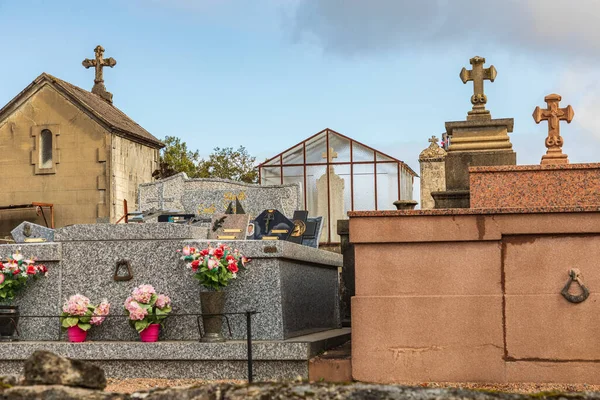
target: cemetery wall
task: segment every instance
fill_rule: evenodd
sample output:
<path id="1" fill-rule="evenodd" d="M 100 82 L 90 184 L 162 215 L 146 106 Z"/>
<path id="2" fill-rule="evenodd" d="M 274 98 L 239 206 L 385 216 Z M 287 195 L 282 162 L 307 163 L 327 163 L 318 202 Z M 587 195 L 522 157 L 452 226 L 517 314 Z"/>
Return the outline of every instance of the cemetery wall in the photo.
<path id="1" fill-rule="evenodd" d="M 116 135 L 112 135 L 111 158 L 112 172 L 111 183 L 112 187 L 110 205 L 110 222 L 116 222 L 123 214 L 123 200 L 127 200 L 129 210 L 133 210 L 137 209 L 137 190 L 139 185 L 151 181 L 153 172 L 158 168 L 158 150 L 132 141 Z M 139 160 L 133 164 L 131 160 Z"/>
<path id="2" fill-rule="evenodd" d="M 105 150 L 105 130 L 50 86 L 45 86 L 26 100 L 24 104 L 15 105 L 13 111 L 4 121 L 0 122 L 0 150 L 1 154 L 0 169 L 5 173 L 0 182 L 0 205 L 23 204 L 34 202 L 46 202 L 55 204 L 55 222 L 58 227 L 75 223 L 95 223 L 98 217 L 106 213 L 102 206 L 107 203 L 106 192 L 102 187 L 106 172 L 105 161 L 99 159 L 98 154 Z M 58 164 L 54 172 L 48 173 L 39 170 L 39 147 L 38 140 L 42 129 L 49 129 L 53 135 L 53 163 Z M 42 217 L 35 218 L 35 212 L 31 210 L 19 212 L 2 212 L 0 219 L 0 235 L 6 235 L 17 225 L 24 220 L 44 224 Z"/>
<path id="3" fill-rule="evenodd" d="M 600 206 L 567 208 L 476 209 L 350 212 L 350 240 L 356 247 L 356 295 L 352 300 L 352 363 L 354 380 L 385 383 L 442 381 L 459 382 L 537 382 L 600 383 L 600 345 L 593 333 L 600 329 L 600 306 L 595 299 L 600 289 L 600 273 L 597 269 L 597 256 L 600 252 Z M 580 269 L 582 281 L 590 291 L 589 298 L 579 303 L 568 302 L 561 293 L 573 268 Z M 580 294 L 577 283 L 573 283 L 571 293 Z"/>

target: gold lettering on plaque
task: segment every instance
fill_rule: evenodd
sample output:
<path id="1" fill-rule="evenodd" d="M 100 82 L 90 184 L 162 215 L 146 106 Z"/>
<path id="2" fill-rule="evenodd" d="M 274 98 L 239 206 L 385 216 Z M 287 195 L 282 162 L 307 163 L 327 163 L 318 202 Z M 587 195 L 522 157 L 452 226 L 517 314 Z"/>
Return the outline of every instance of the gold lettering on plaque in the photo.
<path id="1" fill-rule="evenodd" d="M 262 240 L 279 240 L 279 238 L 275 236 L 264 236 L 263 235 Z"/>
<path id="2" fill-rule="evenodd" d="M 223 232 L 226 233 L 241 233 L 242 231 L 242 229 L 223 229 Z"/>
<path id="3" fill-rule="evenodd" d="M 225 236 L 217 235 L 217 239 L 221 239 L 226 240 L 230 239 L 232 240 L 236 239 L 236 236 L 230 235 L 232 236 Z"/>
<path id="4" fill-rule="evenodd" d="M 275 229 L 270 231 L 272 232 L 270 233 L 277 234 L 288 233 L 288 230 L 284 229 Z"/>

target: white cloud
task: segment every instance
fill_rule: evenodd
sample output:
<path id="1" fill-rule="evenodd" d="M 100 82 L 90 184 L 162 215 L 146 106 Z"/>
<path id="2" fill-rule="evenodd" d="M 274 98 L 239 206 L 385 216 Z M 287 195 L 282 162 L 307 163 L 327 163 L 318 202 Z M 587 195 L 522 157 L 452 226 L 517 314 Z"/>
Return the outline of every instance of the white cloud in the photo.
<path id="1" fill-rule="evenodd" d="M 567 1 L 563 0 L 511 0 L 489 1 L 457 0 L 303 0 L 298 3 L 295 14 L 293 31 L 298 39 L 309 39 L 318 41 L 326 51 L 347 55 L 397 50 L 405 48 L 446 48 L 455 44 L 470 43 L 477 47 L 492 45 L 509 49 L 519 49 L 550 54 L 557 58 L 570 56 L 600 58 L 600 31 L 597 27 L 597 19 L 600 12 L 600 1 L 594 0 Z"/>

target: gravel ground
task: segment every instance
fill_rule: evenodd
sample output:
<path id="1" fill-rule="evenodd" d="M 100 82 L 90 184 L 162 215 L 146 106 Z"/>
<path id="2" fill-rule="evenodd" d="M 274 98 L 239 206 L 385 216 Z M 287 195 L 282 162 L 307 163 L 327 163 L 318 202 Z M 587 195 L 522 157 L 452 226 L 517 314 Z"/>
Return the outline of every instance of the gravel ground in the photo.
<path id="1" fill-rule="evenodd" d="M 513 393 L 563 392 L 571 392 L 600 391 L 600 385 L 574 384 L 541 384 L 535 383 L 501 384 L 461 383 L 420 383 L 418 384 L 407 384 L 410 386 L 416 386 L 436 388 L 455 388 L 498 391 Z M 224 383 L 244 384 L 245 381 L 234 380 L 214 381 L 210 381 L 190 379 L 108 379 L 108 384 L 106 391 L 110 392 L 125 393 L 130 393 L 158 388 L 194 386 L 205 384 Z"/>

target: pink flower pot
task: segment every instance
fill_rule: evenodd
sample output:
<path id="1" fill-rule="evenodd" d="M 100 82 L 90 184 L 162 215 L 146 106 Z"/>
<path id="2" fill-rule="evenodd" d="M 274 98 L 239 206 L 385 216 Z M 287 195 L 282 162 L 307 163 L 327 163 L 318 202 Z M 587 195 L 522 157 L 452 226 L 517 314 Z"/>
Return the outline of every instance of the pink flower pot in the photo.
<path id="1" fill-rule="evenodd" d="M 70 342 L 84 342 L 86 339 L 87 335 L 87 331 L 83 330 L 77 326 L 75 326 L 67 328 L 67 332 L 68 338 Z"/>
<path id="2" fill-rule="evenodd" d="M 148 327 L 140 332 L 140 338 L 142 342 L 158 342 L 160 324 L 150 324 Z"/>

